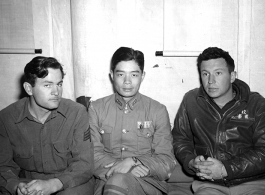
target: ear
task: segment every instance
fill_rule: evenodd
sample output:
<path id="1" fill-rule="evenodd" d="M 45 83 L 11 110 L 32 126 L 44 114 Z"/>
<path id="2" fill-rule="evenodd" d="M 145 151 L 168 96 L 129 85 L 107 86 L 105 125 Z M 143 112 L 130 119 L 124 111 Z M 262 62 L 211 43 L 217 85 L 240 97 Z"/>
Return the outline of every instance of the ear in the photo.
<path id="1" fill-rule="evenodd" d="M 141 82 L 144 80 L 145 76 L 146 72 L 145 74 L 145 70 L 142 74 Z"/>
<path id="2" fill-rule="evenodd" d="M 32 96 L 33 95 L 32 90 L 32 85 L 30 83 L 26 82 L 24 82 L 23 85 L 24 89 L 29 96 Z"/>
<path id="3" fill-rule="evenodd" d="M 112 80 L 113 82 L 113 74 L 114 74 L 112 70 L 111 69 L 110 74 Z"/>
<path id="4" fill-rule="evenodd" d="M 237 73 L 236 75 L 236 71 L 232 71 L 234 72 L 231 72 L 231 83 L 233 83 L 235 81 Z"/>

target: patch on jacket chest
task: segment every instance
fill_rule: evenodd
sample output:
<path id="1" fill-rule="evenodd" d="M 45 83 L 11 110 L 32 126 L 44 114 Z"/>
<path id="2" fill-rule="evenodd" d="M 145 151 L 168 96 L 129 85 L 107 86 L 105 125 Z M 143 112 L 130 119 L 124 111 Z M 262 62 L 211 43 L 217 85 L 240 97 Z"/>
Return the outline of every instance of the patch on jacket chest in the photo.
<path id="1" fill-rule="evenodd" d="M 252 121 L 256 120 L 255 119 L 249 116 L 248 111 L 249 110 L 242 110 L 241 113 L 240 113 L 236 115 L 231 117 L 231 119 L 238 120 Z"/>

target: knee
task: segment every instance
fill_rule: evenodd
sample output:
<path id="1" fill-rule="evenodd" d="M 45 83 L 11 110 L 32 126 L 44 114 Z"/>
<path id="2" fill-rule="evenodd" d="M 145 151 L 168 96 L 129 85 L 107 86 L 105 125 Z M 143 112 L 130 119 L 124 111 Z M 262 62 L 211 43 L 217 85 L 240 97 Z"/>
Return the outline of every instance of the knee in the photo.
<path id="1" fill-rule="evenodd" d="M 128 186 L 128 180 L 131 180 L 130 176 L 128 175 L 130 174 L 126 174 L 118 173 L 116 175 L 115 173 L 112 177 L 111 176 L 108 180 L 106 184 L 109 185 L 121 186 L 126 187 Z"/>
<path id="2" fill-rule="evenodd" d="M 55 194 L 58 195 L 93 195 L 94 193 L 94 180 L 93 178 L 91 179 L 86 183 L 75 187 L 69 188 L 66 189 Z"/>

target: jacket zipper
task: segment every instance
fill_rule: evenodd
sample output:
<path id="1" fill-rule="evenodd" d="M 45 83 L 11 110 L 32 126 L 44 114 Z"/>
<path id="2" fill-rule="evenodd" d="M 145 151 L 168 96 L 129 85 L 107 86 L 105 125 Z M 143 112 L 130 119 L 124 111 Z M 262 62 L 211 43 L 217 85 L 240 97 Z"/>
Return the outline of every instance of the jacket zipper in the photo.
<path id="1" fill-rule="evenodd" d="M 227 112 L 231 110 L 238 105 L 239 101 L 238 99 L 235 103 L 235 104 L 224 113 L 222 117 L 220 114 L 220 113 L 216 110 L 214 106 L 212 105 L 211 104 L 207 98 L 205 98 L 206 102 L 211 106 L 218 115 L 220 120 L 218 124 L 215 138 L 216 141 L 214 142 L 217 144 L 219 144 L 219 138 L 218 140 L 219 131 L 219 127 L 222 119 L 223 119 Z M 217 154 L 217 149 L 215 148 L 217 148 L 215 145 L 214 150 L 214 154 Z M 215 155 L 214 157 L 217 159 Z M 227 116 L 229 116 L 228 114 Z"/>

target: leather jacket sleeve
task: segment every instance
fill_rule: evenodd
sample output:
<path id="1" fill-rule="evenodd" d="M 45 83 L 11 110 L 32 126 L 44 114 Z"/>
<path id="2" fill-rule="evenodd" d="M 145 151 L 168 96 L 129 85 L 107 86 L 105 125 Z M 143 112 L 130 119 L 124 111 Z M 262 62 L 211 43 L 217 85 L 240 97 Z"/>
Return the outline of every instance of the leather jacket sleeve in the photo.
<path id="1" fill-rule="evenodd" d="M 175 119 L 174 123 L 174 127 L 172 131 L 173 139 L 174 140 L 173 144 L 175 155 L 178 160 L 184 168 L 184 170 L 190 174 L 194 175 L 195 173 L 191 170 L 188 167 L 189 162 L 196 157 L 194 149 L 193 137 L 186 108 L 184 100 L 183 100 L 180 106 Z"/>
<path id="2" fill-rule="evenodd" d="M 265 159 L 265 110 L 264 106 L 260 107 L 259 111 L 256 113 L 255 122 L 253 123 L 253 127 L 248 129 L 253 131 L 252 143 L 248 150 L 234 156 L 232 158 L 225 161 L 222 161 L 227 171 L 228 175 L 227 179 L 229 180 L 233 179 L 248 178 L 246 177 L 260 176 L 265 174 L 265 165 L 264 167 Z"/>

